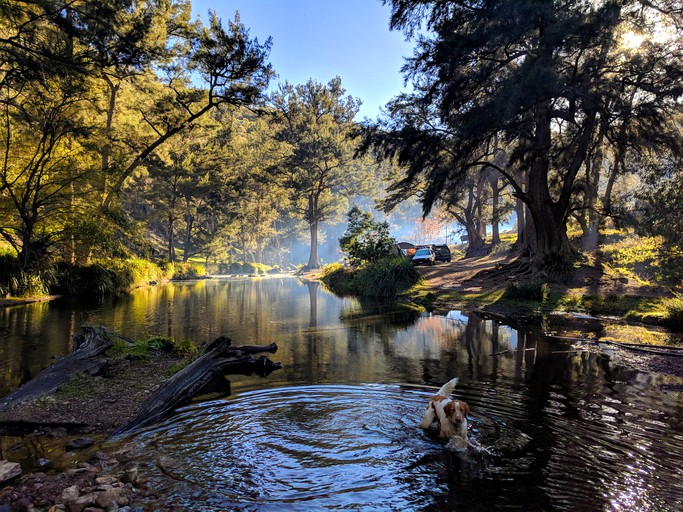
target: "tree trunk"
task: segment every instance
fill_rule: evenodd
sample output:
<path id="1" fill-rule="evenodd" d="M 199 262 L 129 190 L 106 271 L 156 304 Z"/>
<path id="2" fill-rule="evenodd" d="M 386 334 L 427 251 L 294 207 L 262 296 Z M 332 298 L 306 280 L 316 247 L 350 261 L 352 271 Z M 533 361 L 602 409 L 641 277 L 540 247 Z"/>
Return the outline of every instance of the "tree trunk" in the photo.
<path id="1" fill-rule="evenodd" d="M 308 264 L 308 268 L 316 269 L 319 268 L 318 245 L 318 225 L 319 223 L 317 219 L 317 200 L 314 195 L 309 195 L 309 201 L 308 214 L 310 233 L 310 242 L 311 244 Z"/>
<path id="2" fill-rule="evenodd" d="M 597 205 L 599 197 L 599 186 L 602 170 L 604 155 L 603 145 L 606 132 L 608 127 L 606 119 L 601 119 L 599 131 L 594 154 L 588 156 L 586 160 L 586 172 L 587 176 L 586 197 L 586 205 L 587 229 L 584 233 L 582 244 L 583 249 L 587 251 L 592 251 L 597 248 L 599 233 L 599 227 L 603 216 L 597 212 Z"/>
<path id="3" fill-rule="evenodd" d="M 168 257 L 170 262 L 173 263 L 176 261 L 176 257 L 174 247 L 175 240 L 174 235 L 174 220 L 172 216 L 169 216 L 168 219 L 169 228 L 168 241 Z"/>
<path id="4" fill-rule="evenodd" d="M 114 432 L 113 437 L 117 437 L 158 421 L 178 407 L 182 406 L 207 387 L 216 378 L 228 373 L 249 375 L 256 373 L 264 376 L 281 367 L 279 363 L 274 363 L 264 356 L 256 359 L 247 354 L 262 352 L 273 352 L 277 351 L 277 345 L 273 344 L 265 346 L 246 346 L 230 348 L 231 342 L 229 338 L 219 337 L 207 347 L 204 354 L 189 365 L 174 375 L 146 400 L 136 417 L 126 425 Z"/>
<path id="5" fill-rule="evenodd" d="M 186 214 L 185 217 L 185 222 L 186 226 L 183 246 L 184 250 L 183 258 L 183 262 L 187 262 L 193 253 L 192 238 L 192 231 L 194 224 L 194 215 Z"/>
<path id="6" fill-rule="evenodd" d="M 526 190 L 528 200 L 527 204 L 534 227 L 535 238 L 530 248 L 537 258 L 542 259 L 549 255 L 556 255 L 562 257 L 569 257 L 571 253 L 571 247 L 567 236 L 565 219 L 566 209 L 560 202 L 556 205 L 551 198 L 548 185 L 549 159 L 551 140 L 550 105 L 546 104 L 539 107 L 536 117 L 535 127 L 536 131 L 532 151 L 532 161 L 527 178 Z M 571 188 L 568 183 L 569 177 L 566 177 L 562 193 Z"/>
<path id="7" fill-rule="evenodd" d="M 515 208 L 517 220 L 517 240 L 515 245 L 522 246 L 526 243 L 526 234 L 525 230 L 526 224 L 526 206 L 524 202 L 520 199 L 516 197 L 515 204 Z"/>
<path id="8" fill-rule="evenodd" d="M 492 191 L 492 245 L 494 246 L 500 244 L 499 220 L 499 197 L 498 178 L 493 176 L 490 180 Z"/>
<path id="9" fill-rule="evenodd" d="M 55 362 L 17 390 L 4 397 L 0 403 L 0 411 L 5 411 L 22 403 L 39 398 L 55 391 L 60 387 L 68 382 L 72 375 L 83 372 L 96 376 L 107 364 L 106 357 L 102 356 L 105 351 L 114 346 L 116 339 L 121 339 L 127 342 L 132 341 L 120 335 L 103 327 L 84 325 L 82 328 L 83 334 L 77 334 L 73 336 L 74 347 L 71 353 Z"/>

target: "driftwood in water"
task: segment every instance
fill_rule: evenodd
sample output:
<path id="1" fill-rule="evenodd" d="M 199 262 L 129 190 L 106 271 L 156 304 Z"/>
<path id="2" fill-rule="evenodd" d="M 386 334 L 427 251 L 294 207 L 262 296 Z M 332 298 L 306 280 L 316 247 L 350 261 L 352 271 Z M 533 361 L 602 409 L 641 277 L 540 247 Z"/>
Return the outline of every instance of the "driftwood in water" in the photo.
<path id="1" fill-rule="evenodd" d="M 261 352 L 273 352 L 277 351 L 277 345 L 230 347 L 230 338 L 220 337 L 210 344 L 203 355 L 169 379 L 151 396 L 143 404 L 137 416 L 130 422 L 116 431 L 112 436 L 116 437 L 131 432 L 159 420 L 174 409 L 186 403 L 213 381 L 215 377 L 226 374 L 243 374 L 248 375 L 255 373 L 264 376 L 281 367 L 280 363 L 275 363 L 263 355 L 256 360 L 250 354 Z"/>
<path id="2" fill-rule="evenodd" d="M 84 334 L 77 334 L 73 336 L 73 351 L 68 355 L 57 360 L 50 366 L 42 371 L 34 378 L 0 400 L 0 412 L 5 411 L 22 403 L 36 399 L 54 392 L 60 387 L 68 382 L 72 375 L 83 372 L 92 375 L 98 375 L 107 365 L 107 358 L 102 354 L 114 345 L 117 338 L 130 343 L 130 340 L 118 334 L 103 327 L 85 325 L 81 327 Z"/>

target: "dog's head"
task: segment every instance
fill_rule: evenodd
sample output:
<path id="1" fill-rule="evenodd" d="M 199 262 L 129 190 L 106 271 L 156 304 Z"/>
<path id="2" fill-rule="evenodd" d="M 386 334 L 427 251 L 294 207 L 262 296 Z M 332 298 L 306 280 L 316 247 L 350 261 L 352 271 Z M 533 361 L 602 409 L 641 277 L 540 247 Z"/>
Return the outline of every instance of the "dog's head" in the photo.
<path id="1" fill-rule="evenodd" d="M 468 404 L 462 401 L 453 400 L 448 402 L 444 407 L 444 412 L 450 419 L 454 424 L 461 424 L 467 417 L 470 413 L 470 410 Z"/>

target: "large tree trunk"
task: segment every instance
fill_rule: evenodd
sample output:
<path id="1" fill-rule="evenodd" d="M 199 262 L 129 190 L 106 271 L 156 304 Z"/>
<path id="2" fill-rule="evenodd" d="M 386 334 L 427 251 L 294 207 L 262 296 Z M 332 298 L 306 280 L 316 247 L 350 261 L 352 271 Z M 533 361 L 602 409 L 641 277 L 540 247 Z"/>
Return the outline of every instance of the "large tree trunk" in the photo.
<path id="1" fill-rule="evenodd" d="M 526 206 L 524 202 L 520 199 L 516 198 L 515 204 L 515 208 L 517 220 L 517 240 L 515 245 L 519 246 L 523 246 L 526 242 Z"/>

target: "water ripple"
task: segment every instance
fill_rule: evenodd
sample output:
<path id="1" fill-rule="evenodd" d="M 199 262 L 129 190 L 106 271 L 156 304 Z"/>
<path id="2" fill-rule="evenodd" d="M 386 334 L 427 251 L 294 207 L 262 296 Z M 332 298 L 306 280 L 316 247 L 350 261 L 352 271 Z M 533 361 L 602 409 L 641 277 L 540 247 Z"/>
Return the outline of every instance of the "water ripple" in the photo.
<path id="1" fill-rule="evenodd" d="M 151 505 L 165 509 L 210 510 L 452 510 L 476 503 L 486 503 L 486 509 L 564 510 L 621 509 L 633 503 L 645 510 L 661 510 L 664 503 L 675 503 L 682 484 L 663 481 L 662 472 L 676 473 L 679 457 L 661 457 L 647 440 L 660 435 L 671 454 L 683 453 L 680 436 L 664 435 L 668 424 L 652 410 L 645 421 L 632 421 L 627 414 L 634 404 L 616 400 L 575 399 L 556 388 L 550 393 L 541 412 L 545 422 L 532 421 L 531 405 L 521 388 L 479 383 L 476 387 L 460 386 L 455 392 L 473 408 L 470 437 L 490 449 L 490 456 L 470 451 L 464 454 L 449 453 L 438 441 L 416 428 L 425 404 L 432 391 L 401 386 L 303 386 L 278 388 L 245 393 L 231 400 L 210 402 L 185 408 L 170 421 L 134 436 L 129 443 L 135 458 L 143 462 L 142 474 L 162 496 Z M 657 497 L 662 489 L 669 489 L 671 494 Z"/>

